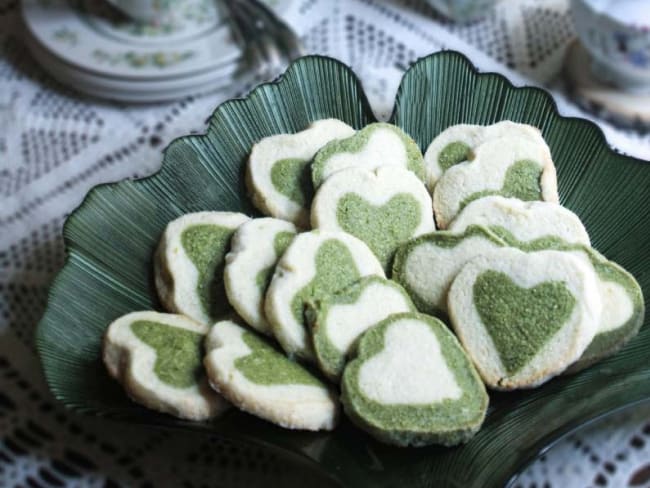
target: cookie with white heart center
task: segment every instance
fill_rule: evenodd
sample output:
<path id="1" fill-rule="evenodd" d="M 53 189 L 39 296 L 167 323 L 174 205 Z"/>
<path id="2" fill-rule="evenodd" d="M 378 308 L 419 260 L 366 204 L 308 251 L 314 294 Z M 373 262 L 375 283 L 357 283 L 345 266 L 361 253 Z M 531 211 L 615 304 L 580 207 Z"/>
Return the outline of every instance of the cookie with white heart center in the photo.
<path id="1" fill-rule="evenodd" d="M 364 333 L 359 342 L 356 356 L 345 368 L 341 385 L 344 411 L 354 423 L 380 441 L 400 446 L 422 446 L 432 444 L 455 445 L 469 440 L 483 423 L 488 405 L 488 396 L 477 372 L 455 337 L 441 321 L 423 314 L 407 313 L 390 316 Z"/>
<path id="2" fill-rule="evenodd" d="M 110 375 L 120 382 L 129 396 L 135 401 L 151 409 L 185 419 L 204 420 L 217 416 L 229 407 L 228 403 L 210 388 L 202 365 L 203 353 L 203 340 L 209 328 L 180 315 L 167 314 L 150 311 L 142 311 L 124 315 L 110 324 L 103 338 L 103 361 Z"/>
<path id="3" fill-rule="evenodd" d="M 434 138 L 425 152 L 424 159 L 426 174 L 426 181 L 429 191 L 433 192 L 435 185 L 445 171 L 455 165 L 465 161 L 470 161 L 474 159 L 474 151 L 476 147 L 489 140 L 505 136 L 510 136 L 525 139 L 533 139 L 540 143 L 545 144 L 540 130 L 530 125 L 517 123 L 509 121 L 502 121 L 488 126 L 465 124 L 455 125 L 447 128 Z"/>
<path id="4" fill-rule="evenodd" d="M 259 218 L 247 222 L 238 228 L 232 238 L 230 251 L 226 256 L 224 275 L 225 290 L 229 301 L 235 310 L 251 327 L 267 335 L 271 334 L 271 330 L 263 310 L 264 297 L 277 262 L 286 249 L 297 232 L 296 227 L 291 223 L 283 220 L 271 218 Z"/>
<path id="5" fill-rule="evenodd" d="M 477 147 L 474 152 L 474 159 L 454 165 L 445 172 L 435 185 L 433 196 L 433 205 L 437 226 L 442 229 L 446 229 L 454 218 L 471 202 L 487 196 L 498 195 L 528 201 L 547 201 L 558 203 L 556 172 L 548 146 L 543 142 L 528 138 L 520 138 L 508 136 L 490 140 Z"/>
<path id="6" fill-rule="evenodd" d="M 327 296 L 321 300 L 310 305 L 307 316 L 312 332 L 312 340 L 317 361 L 320 369 L 329 379 L 338 382 L 347 358 L 359 337 L 368 329 L 392 314 L 417 311 L 405 290 L 396 282 L 375 276 L 369 276 L 362 279 L 337 293 Z"/>
<path id="7" fill-rule="evenodd" d="M 337 172 L 345 169 L 355 167 L 372 170 L 382 166 L 395 166 L 412 171 L 420 180 L 424 180 L 424 166 L 422 154 L 414 140 L 398 127 L 387 123 L 374 123 L 368 125 L 350 137 L 330 142 L 315 154 L 311 167 L 313 188 L 318 189 L 325 180 Z"/>
<path id="8" fill-rule="evenodd" d="M 561 373 L 582 355 L 597 333 L 601 312 L 601 304 L 595 275 L 589 266 L 567 253 L 556 251 L 544 251 L 528 253 L 512 248 L 503 248 L 470 260 L 455 278 L 448 295 L 449 318 L 456 334 L 488 387 L 503 390 L 534 387 Z"/>
<path id="9" fill-rule="evenodd" d="M 203 324 L 210 324 L 230 310 L 223 285 L 223 271 L 225 263 L 225 257 L 229 249 L 231 237 L 239 226 L 251 219 L 240 213 L 216 212 L 200 212 L 187 214 L 169 223 L 162 236 L 154 258 L 154 273 L 156 289 L 163 305 L 168 311 L 185 315 Z"/>
<path id="10" fill-rule="evenodd" d="M 337 292 L 363 277 L 370 275 L 385 277 L 382 266 L 367 245 L 352 235 L 342 232 L 333 232 L 315 230 L 297 235 L 278 262 L 265 298 L 265 312 L 275 337 L 287 354 L 311 361 L 315 358 L 305 318 L 305 310 L 308 303 L 317 301 L 329 294 Z"/>
<path id="11" fill-rule="evenodd" d="M 292 361 L 276 349 L 265 339 L 231 320 L 224 320 L 216 323 L 211 329 L 206 339 L 206 354 L 204 363 L 211 386 L 240 409 L 283 427 L 291 429 L 315 430 L 330 430 L 335 427 L 339 414 L 337 395 L 320 380 L 303 367 Z"/>
<path id="12" fill-rule="evenodd" d="M 447 311 L 447 294 L 453 280 L 467 262 L 475 257 L 490 252 L 506 244 L 488 229 L 478 226 L 472 226 L 462 233 L 454 233 L 447 231 L 439 231 L 424 235 L 410 241 L 398 248 L 393 265 L 392 278 L 405 288 L 420 311 L 434 315 L 444 316 Z"/>
<path id="13" fill-rule="evenodd" d="M 311 160 L 319 149 L 332 140 L 349 137 L 356 132 L 353 128 L 338 119 L 322 119 L 314 122 L 305 130 L 292 134 L 280 134 L 264 138 L 253 146 L 248 160 L 246 174 L 246 183 L 254 205 L 262 212 L 267 215 L 292 222 L 303 229 L 309 226 L 309 208 L 313 193 L 310 168 Z"/>
<path id="14" fill-rule="evenodd" d="M 311 211 L 311 227 L 331 231 L 342 231 L 351 234 L 365 242 L 376 255 L 386 270 L 390 269 L 395 250 L 401 244 L 416 236 L 435 230 L 432 212 L 431 198 L 422 182 L 411 172 L 403 168 L 392 166 L 385 166 L 372 170 L 353 168 L 338 172 L 327 179 L 318 190 L 313 201 Z"/>
<path id="15" fill-rule="evenodd" d="M 448 230 L 459 233 L 463 232 L 466 228 L 472 225 L 480 225 L 486 227 L 507 241 L 515 240 L 530 243 L 535 240 L 541 248 L 548 248 L 554 241 L 562 243 L 579 244 L 590 246 L 590 238 L 583 223 L 577 215 L 568 209 L 556 203 L 551 202 L 535 201 L 525 202 L 515 198 L 505 198 L 501 196 L 488 196 L 469 203 L 456 217 L 449 226 Z"/>

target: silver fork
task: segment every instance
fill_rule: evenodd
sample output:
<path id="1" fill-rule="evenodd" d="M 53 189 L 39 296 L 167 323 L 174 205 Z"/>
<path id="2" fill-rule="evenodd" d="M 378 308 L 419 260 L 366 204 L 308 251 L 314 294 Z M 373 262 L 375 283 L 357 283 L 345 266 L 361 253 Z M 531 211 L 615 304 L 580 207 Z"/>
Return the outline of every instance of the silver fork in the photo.
<path id="1" fill-rule="evenodd" d="M 220 3 L 229 18 L 236 41 L 242 46 L 244 63 L 240 72 L 242 79 L 240 83 L 254 83 L 274 79 L 284 71 L 291 62 L 304 54 L 304 49 L 296 33 L 281 20 L 267 7 L 258 0 L 222 0 Z"/>

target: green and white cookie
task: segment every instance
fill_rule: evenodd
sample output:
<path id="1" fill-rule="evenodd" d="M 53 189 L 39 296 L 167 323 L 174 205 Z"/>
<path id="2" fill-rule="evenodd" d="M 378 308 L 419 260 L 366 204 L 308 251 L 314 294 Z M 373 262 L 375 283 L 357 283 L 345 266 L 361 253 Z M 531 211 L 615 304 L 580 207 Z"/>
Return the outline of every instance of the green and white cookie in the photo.
<path id="1" fill-rule="evenodd" d="M 444 315 L 447 311 L 447 293 L 455 277 L 469 260 L 503 246 L 504 242 L 487 229 L 479 226 L 472 226 L 463 233 L 458 234 L 446 231 L 440 231 L 421 236 L 410 241 L 398 249 L 393 265 L 392 278 L 405 288 L 420 311 L 434 315 Z"/>
<path id="2" fill-rule="evenodd" d="M 400 446 L 421 446 L 431 444 L 455 445 L 467 441 L 478 431 L 484 420 L 489 400 L 484 386 L 474 367 L 449 329 L 439 320 L 423 314 L 407 313 L 390 316 L 370 329 L 361 337 L 356 358 L 345 367 L 341 385 L 344 410 L 353 422 L 381 441 Z"/>
<path id="3" fill-rule="evenodd" d="M 211 324 L 229 310 L 223 283 L 223 270 L 232 235 L 238 227 L 251 219 L 243 214 L 228 212 L 199 212 L 185 215 L 169 223 L 161 238 L 154 260 L 155 285 L 162 304 L 168 311 L 185 315 L 203 324 Z"/>
<path id="4" fill-rule="evenodd" d="M 576 214 L 556 203 L 539 201 L 525 202 L 515 198 L 506 198 L 499 196 L 488 196 L 469 203 L 456 217 L 449 226 L 450 231 L 461 233 L 468 227 L 472 225 L 482 225 L 505 239 L 512 237 L 517 240 L 535 244 L 540 248 L 549 248 L 553 241 L 590 246 L 590 239 L 584 225 Z"/>
<path id="5" fill-rule="evenodd" d="M 287 354 L 309 360 L 314 360 L 314 353 L 306 325 L 304 312 L 307 304 L 321 299 L 327 295 L 341 290 L 364 276 L 373 275 L 384 277 L 383 268 L 367 245 L 355 237 L 346 233 L 314 230 L 296 236 L 278 263 L 265 298 L 265 312 L 275 337 Z"/>
<path id="6" fill-rule="evenodd" d="M 491 388 L 505 390 L 534 387 L 561 373 L 581 356 L 596 334 L 601 312 L 600 298 L 594 272 L 580 260 L 566 253 L 555 251 L 528 253 L 512 248 L 502 248 L 474 259 L 465 265 L 452 284 L 448 296 L 449 317 L 458 337 L 486 383 Z"/>
<path id="7" fill-rule="evenodd" d="M 266 215 L 290 221 L 305 229 L 309 224 L 309 208 L 313 193 L 311 181 L 310 162 L 318 150 L 332 140 L 349 137 L 355 133 L 353 128 L 338 119 L 324 119 L 313 122 L 306 130 L 293 134 L 282 134 L 266 137 L 253 146 L 247 165 L 246 179 L 248 190 L 255 206 Z"/>
<path id="8" fill-rule="evenodd" d="M 509 121 L 502 121 L 488 126 L 463 124 L 451 126 L 442 132 L 431 142 L 424 155 L 427 187 L 432 193 L 436 183 L 448 168 L 465 161 L 470 161 L 474 159 L 474 148 L 489 140 L 507 136 L 518 138 L 529 138 L 545 144 L 539 129 L 526 124 L 521 124 Z"/>
<path id="9" fill-rule="evenodd" d="M 228 408 L 228 403 L 210 388 L 202 364 L 204 338 L 209 328 L 180 315 L 167 314 L 150 311 L 142 311 L 124 315 L 110 324 L 103 338 L 103 360 L 110 375 L 118 380 L 133 400 L 151 409 L 185 419 L 204 420 L 217 416 Z"/>
<path id="10" fill-rule="evenodd" d="M 271 218 L 261 218 L 249 221 L 239 227 L 232 237 L 230 252 L 225 256 L 226 263 L 224 273 L 225 290 L 230 303 L 238 314 L 252 327 L 258 331 L 268 335 L 272 333 L 263 309 L 264 296 L 270 282 L 276 263 L 289 245 L 296 233 L 296 227 L 288 221 Z"/>
<path id="11" fill-rule="evenodd" d="M 448 169 L 437 182 L 433 195 L 433 206 L 438 228 L 446 229 L 454 218 L 460 212 L 471 202 L 487 196 L 496 195 L 516 198 L 526 201 L 542 200 L 557 203 L 559 200 L 557 190 L 556 172 L 548 147 L 545 143 L 529 138 L 503 137 L 492 139 L 477 147 L 474 152 L 475 156 L 473 160 L 460 163 Z"/>
<path id="12" fill-rule="evenodd" d="M 354 168 L 341 171 L 328 178 L 318 190 L 313 201 L 311 211 L 311 227 L 331 231 L 342 231 L 350 233 L 365 242 L 376 255 L 386 270 L 390 268 L 393 256 L 397 247 L 411 238 L 435 230 L 432 214 L 431 198 L 422 182 L 411 172 L 402 168 L 393 166 L 385 166 L 372 170 Z"/>
<path id="13" fill-rule="evenodd" d="M 318 189 L 323 182 L 334 173 L 348 168 L 355 167 L 371 170 L 387 165 L 396 166 L 412 171 L 420 180 L 424 180 L 424 167 L 423 158 L 419 148 L 413 139 L 396 126 L 385 123 L 374 123 L 368 125 L 354 135 L 345 139 L 330 142 L 317 152 L 312 163 L 311 170 L 313 188 Z"/>
<path id="14" fill-rule="evenodd" d="M 289 359 L 261 337 L 230 320 L 223 320 L 214 325 L 207 336 L 205 345 L 207 353 L 204 363 L 211 386 L 240 409 L 283 427 L 291 429 L 318 430 L 332 430 L 338 421 L 339 409 L 336 394 L 322 382 L 303 367 Z"/>
<path id="15" fill-rule="evenodd" d="M 349 354 L 358 339 L 366 330 L 392 314 L 417 311 L 406 291 L 396 282 L 375 276 L 370 276 L 364 278 L 335 294 L 327 296 L 321 300 L 312 304 L 308 313 L 309 322 L 312 327 L 312 339 L 318 364 L 322 372 L 332 380 L 338 382 Z"/>

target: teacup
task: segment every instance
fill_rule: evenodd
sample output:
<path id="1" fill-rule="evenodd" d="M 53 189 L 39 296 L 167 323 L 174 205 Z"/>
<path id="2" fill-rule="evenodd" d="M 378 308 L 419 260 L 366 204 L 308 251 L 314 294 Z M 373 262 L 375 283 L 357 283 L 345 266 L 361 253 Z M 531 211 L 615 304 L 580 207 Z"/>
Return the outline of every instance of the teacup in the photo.
<path id="1" fill-rule="evenodd" d="M 650 9 L 648 0 L 572 0 L 571 7 L 574 21 L 578 35 L 582 43 L 593 59 L 592 72 L 597 78 L 628 92 L 650 92 Z"/>
<path id="2" fill-rule="evenodd" d="M 164 24 L 172 22 L 174 12 L 183 8 L 185 3 L 191 3 L 191 0 L 106 0 L 119 9 L 132 19 L 142 23 L 158 25 Z"/>

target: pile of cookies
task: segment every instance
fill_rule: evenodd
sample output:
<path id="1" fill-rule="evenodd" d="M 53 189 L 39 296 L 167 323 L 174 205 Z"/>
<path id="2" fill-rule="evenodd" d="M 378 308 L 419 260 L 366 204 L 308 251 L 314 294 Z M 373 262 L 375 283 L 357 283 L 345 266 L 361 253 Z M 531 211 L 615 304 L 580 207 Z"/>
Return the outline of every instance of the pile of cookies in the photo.
<path id="1" fill-rule="evenodd" d="M 233 406 L 289 429 L 330 430 L 338 423 L 341 403 L 349 419 L 376 438 L 395 445 L 457 444 L 468 440 L 481 426 L 489 403 L 486 388 L 501 390 L 534 387 L 565 371 L 577 371 L 616 351 L 640 329 L 645 307 L 640 286 L 629 273 L 594 250 L 584 225 L 574 213 L 559 205 L 555 168 L 549 148 L 536 127 L 505 121 L 489 126 L 461 125 L 448 128 L 433 140 L 423 156 L 417 144 L 397 126 L 377 122 L 357 131 L 337 119 L 318 120 L 302 132 L 267 137 L 251 148 L 245 179 L 254 205 L 267 217 L 253 218 L 239 213 L 210 211 L 187 214 L 168 224 L 154 256 L 155 285 L 166 314 L 152 311 L 133 312 L 114 321 L 105 332 L 103 355 L 106 366 L 134 400 L 150 408 L 191 420 L 211 419 Z"/>

